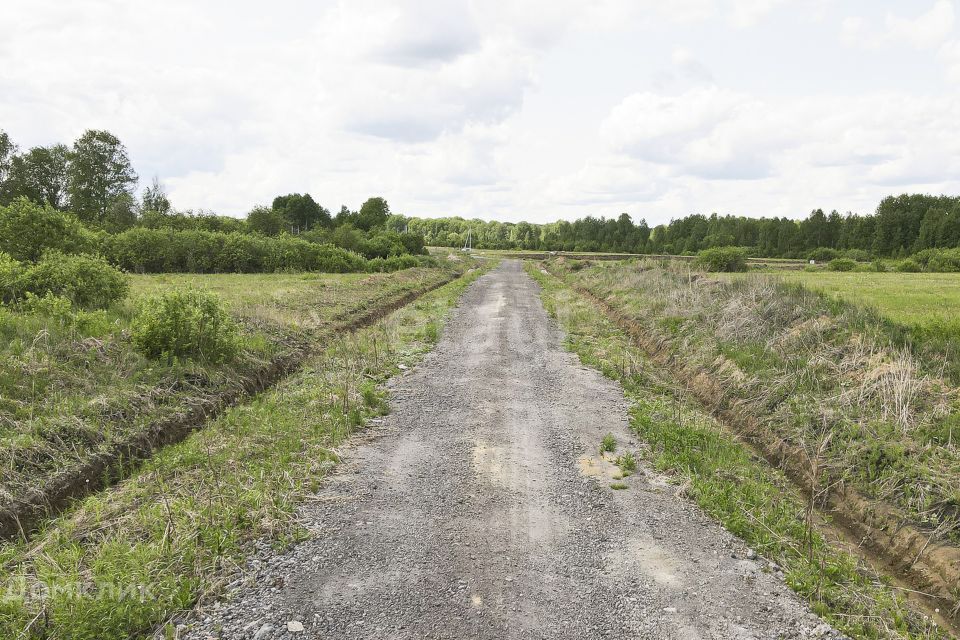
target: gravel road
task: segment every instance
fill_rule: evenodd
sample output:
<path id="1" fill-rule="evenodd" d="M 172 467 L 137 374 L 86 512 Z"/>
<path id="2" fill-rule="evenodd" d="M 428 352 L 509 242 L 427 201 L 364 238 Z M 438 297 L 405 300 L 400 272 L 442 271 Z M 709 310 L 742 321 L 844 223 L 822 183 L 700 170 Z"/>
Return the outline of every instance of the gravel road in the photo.
<path id="1" fill-rule="evenodd" d="M 837 636 L 784 585 L 779 572 L 712 521 L 651 470 L 640 468 L 623 491 L 610 489 L 615 466 L 597 455 L 600 439 L 609 431 L 617 436 L 622 451 L 637 446 L 627 427 L 627 403 L 619 386 L 586 367 L 562 348 L 562 336 L 544 312 L 536 284 L 515 261 L 507 261 L 468 288 L 435 350 L 418 366 L 392 381 L 391 415 L 364 433 L 301 516 L 315 536 L 282 555 L 264 549 L 247 567 L 246 577 L 219 602 L 207 604 L 182 631 L 182 638 L 259 638 L 812 638 Z"/>

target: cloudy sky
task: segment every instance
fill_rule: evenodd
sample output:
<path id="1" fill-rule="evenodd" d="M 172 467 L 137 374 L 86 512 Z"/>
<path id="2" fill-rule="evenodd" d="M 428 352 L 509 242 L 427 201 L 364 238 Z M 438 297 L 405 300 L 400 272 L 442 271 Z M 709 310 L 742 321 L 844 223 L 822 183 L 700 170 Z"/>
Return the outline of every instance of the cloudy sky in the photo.
<path id="1" fill-rule="evenodd" d="M 626 212 L 654 223 L 694 212 L 802 216 L 814 207 L 867 212 L 886 194 L 905 191 L 960 193 L 960 0 L 592 0 L 288 1 L 0 0 L 4 36 L 0 41 L 0 124 L 22 148 L 72 140 L 87 128 L 106 128 L 123 139 L 144 182 L 159 176 L 176 206 L 239 215 L 280 193 L 308 191 L 331 210 L 383 194 L 396 212 L 422 216 L 452 215 L 538 222 Z"/>

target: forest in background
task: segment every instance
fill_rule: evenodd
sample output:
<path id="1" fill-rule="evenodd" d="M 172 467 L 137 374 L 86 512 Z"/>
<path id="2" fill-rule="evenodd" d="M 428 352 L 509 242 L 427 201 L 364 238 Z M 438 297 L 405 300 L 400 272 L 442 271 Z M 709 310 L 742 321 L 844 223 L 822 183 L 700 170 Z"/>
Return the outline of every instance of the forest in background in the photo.
<path id="1" fill-rule="evenodd" d="M 457 217 L 421 218 L 393 214 L 384 198 L 369 198 L 356 212 L 342 205 L 336 215 L 305 192 L 277 196 L 269 206 L 254 206 L 244 219 L 205 211 L 175 210 L 157 179 L 137 197 L 134 190 L 139 181 L 121 141 L 107 131 L 89 130 L 69 146 L 61 144 L 22 151 L 0 130 L 0 207 L 22 199 L 55 211 L 67 212 L 89 229 L 121 236 L 119 252 L 129 257 L 120 265 L 133 270 L 266 270 L 257 257 L 230 263 L 210 258 L 191 268 L 183 254 L 197 247 L 227 243 L 229 233 L 268 238 L 292 237 L 315 244 L 326 244 L 376 260 L 424 253 L 423 245 L 463 247 L 469 233 L 474 248 L 692 255 L 706 249 L 729 246 L 743 247 L 751 256 L 774 258 L 830 258 L 842 255 L 859 260 L 908 257 L 924 250 L 960 247 L 960 197 L 906 194 L 884 198 L 872 214 L 813 211 L 803 220 L 695 213 L 651 228 L 643 218 L 637 222 L 626 212 L 614 218 L 587 216 L 571 222 L 563 220 L 547 224 L 509 223 Z M 181 257 L 159 255 L 161 244 L 182 244 Z M 247 252 L 262 253 L 276 241 L 262 240 Z M 147 251 L 140 261 L 131 261 L 130 254 Z M 250 245 L 249 238 L 240 241 L 233 236 L 235 243 Z"/>
<path id="2" fill-rule="evenodd" d="M 927 249 L 960 247 L 960 197 L 904 194 L 883 199 L 872 215 L 828 213 L 818 208 L 801 221 L 785 218 L 754 218 L 730 215 L 691 215 L 651 228 L 643 219 L 635 223 L 627 212 L 616 218 L 586 216 L 573 222 L 561 221 L 545 224 L 488 222 L 455 217 L 428 219 L 414 218 L 409 220 L 408 229 L 423 236 L 429 246 L 462 246 L 470 229 L 473 247 L 484 249 L 511 249 L 692 255 L 704 249 L 728 246 L 744 247 L 755 257 L 804 259 L 817 250 L 828 249 L 863 260 L 874 258 L 902 258 Z"/>

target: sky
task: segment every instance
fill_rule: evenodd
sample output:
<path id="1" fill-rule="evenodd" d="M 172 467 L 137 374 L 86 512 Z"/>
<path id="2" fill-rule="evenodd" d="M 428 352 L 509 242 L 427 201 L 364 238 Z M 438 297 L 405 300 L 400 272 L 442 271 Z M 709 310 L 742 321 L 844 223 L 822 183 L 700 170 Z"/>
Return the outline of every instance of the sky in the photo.
<path id="1" fill-rule="evenodd" d="M 960 194 L 960 0 L 591 0 L 271 1 L 221 0 L 0 0 L 0 125 L 21 148 L 75 140 L 86 128 L 107 129 L 123 140 L 144 186 L 157 176 L 176 207 L 238 216 L 282 193 L 306 192 L 335 212 L 343 203 L 355 210 L 368 196 L 384 196 L 395 213 L 424 217 L 451 215 L 508 221 L 542 222 L 626 213 L 655 225 L 691 213 L 802 217 L 815 207 L 869 213 L 885 195 L 907 192 Z"/>

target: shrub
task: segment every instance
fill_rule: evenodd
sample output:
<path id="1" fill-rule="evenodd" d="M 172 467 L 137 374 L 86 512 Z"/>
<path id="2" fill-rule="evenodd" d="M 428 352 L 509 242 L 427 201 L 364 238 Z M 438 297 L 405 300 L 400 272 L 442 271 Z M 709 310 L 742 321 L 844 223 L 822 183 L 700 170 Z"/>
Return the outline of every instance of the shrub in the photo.
<path id="1" fill-rule="evenodd" d="M 103 246 L 111 262 L 125 269 L 139 273 L 192 272 L 248 273 L 290 271 L 361 272 L 366 270 L 367 264 L 363 257 L 352 252 L 329 245 L 318 244 L 290 235 L 268 237 L 257 234 L 225 233 L 196 230 L 178 231 L 170 229 L 151 229 L 137 228 L 112 236 Z"/>
<path id="2" fill-rule="evenodd" d="M 860 262 L 869 262 L 872 258 L 871 254 L 867 251 L 860 249 L 849 249 L 844 252 L 844 257 Z"/>
<path id="3" fill-rule="evenodd" d="M 695 266 L 710 272 L 742 272 L 747 270 L 747 254 L 745 250 L 739 247 L 728 246 L 706 249 L 700 252 L 695 262 Z"/>
<path id="4" fill-rule="evenodd" d="M 187 359 L 215 363 L 223 363 L 234 359 L 240 348 L 239 327 L 229 314 L 220 298 L 211 292 L 197 289 L 173 290 L 145 299 L 140 305 L 132 324 L 131 334 L 135 347 L 148 358 L 165 359 L 170 363 L 177 359 Z"/>
<path id="5" fill-rule="evenodd" d="M 371 272 L 391 272 L 414 267 L 419 266 L 420 262 L 417 257 L 408 254 L 395 256 L 388 258 L 375 258 L 367 262 L 367 270 Z"/>
<path id="6" fill-rule="evenodd" d="M 8 302 L 17 298 L 20 282 L 22 276 L 23 268 L 20 262 L 14 259 L 7 253 L 0 252 L 0 301 Z"/>
<path id="7" fill-rule="evenodd" d="M 827 266 L 828 270 L 832 271 L 845 272 L 853 271 L 857 266 L 856 261 L 848 258 L 838 258 L 831 260 Z"/>
<path id="8" fill-rule="evenodd" d="M 122 299 L 128 294 L 129 286 L 126 275 L 98 256 L 80 255 L 68 255 L 52 252 L 45 255 L 41 261 L 24 269 L 16 285 L 17 290 L 14 297 L 28 293 L 43 297 L 48 293 L 68 299 L 72 304 L 82 308 L 105 308 Z"/>
<path id="9" fill-rule="evenodd" d="M 906 273 L 914 273 L 919 272 L 922 270 L 920 265 L 915 260 L 908 258 L 897 263 L 895 267 L 895 271 Z"/>
<path id="10" fill-rule="evenodd" d="M 811 251 L 807 256 L 807 260 L 814 260 L 819 263 L 824 262 L 828 262 L 840 257 L 841 257 L 840 252 L 832 248 L 820 247 Z"/>
<path id="11" fill-rule="evenodd" d="M 17 260 L 28 261 L 37 261 L 47 250 L 56 250 L 66 253 L 77 253 L 93 251 L 97 243 L 97 235 L 84 227 L 76 218 L 69 214 L 31 202 L 25 198 L 19 198 L 8 206 L 0 207 L 0 252 L 5 252 Z"/>
<path id="12" fill-rule="evenodd" d="M 960 249 L 929 249 L 919 252 L 912 257 L 926 271 L 944 273 L 949 273 L 960 272 Z"/>

